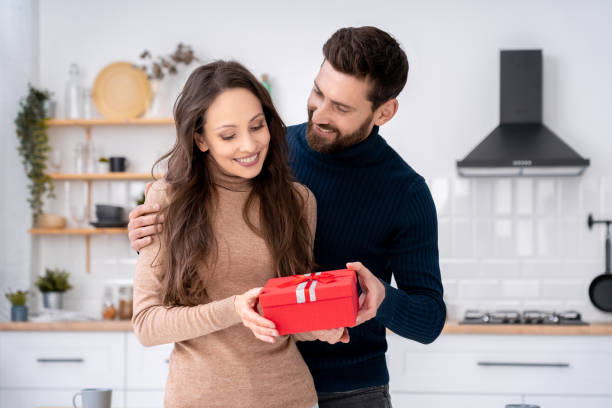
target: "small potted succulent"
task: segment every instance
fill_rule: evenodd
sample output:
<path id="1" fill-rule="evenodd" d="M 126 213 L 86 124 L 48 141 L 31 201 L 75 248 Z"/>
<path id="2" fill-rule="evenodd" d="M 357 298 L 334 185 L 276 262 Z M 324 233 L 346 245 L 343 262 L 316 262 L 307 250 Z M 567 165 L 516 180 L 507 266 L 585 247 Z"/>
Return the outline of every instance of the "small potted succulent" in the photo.
<path id="1" fill-rule="evenodd" d="M 26 304 L 28 291 L 23 291 L 19 290 L 15 292 L 9 291 L 5 295 L 12 305 L 11 310 L 11 321 L 28 321 L 28 310 Z"/>
<path id="2" fill-rule="evenodd" d="M 43 307 L 50 309 L 62 309 L 63 305 L 63 293 L 73 288 L 68 281 L 69 274 L 67 271 L 56 268 L 55 269 L 45 268 L 45 274 L 37 277 L 35 284 L 43 294 Z"/>

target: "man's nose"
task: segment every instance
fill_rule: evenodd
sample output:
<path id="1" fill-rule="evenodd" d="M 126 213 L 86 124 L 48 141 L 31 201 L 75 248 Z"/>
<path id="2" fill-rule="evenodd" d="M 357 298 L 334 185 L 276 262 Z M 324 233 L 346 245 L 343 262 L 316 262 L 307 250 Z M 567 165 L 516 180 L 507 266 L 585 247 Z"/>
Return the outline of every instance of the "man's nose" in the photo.
<path id="1" fill-rule="evenodd" d="M 313 112 L 312 118 L 313 122 L 315 122 L 319 124 L 327 124 L 329 121 L 329 109 L 327 104 L 323 103 L 324 104 L 318 104 L 320 105 L 313 107 L 315 108 Z"/>

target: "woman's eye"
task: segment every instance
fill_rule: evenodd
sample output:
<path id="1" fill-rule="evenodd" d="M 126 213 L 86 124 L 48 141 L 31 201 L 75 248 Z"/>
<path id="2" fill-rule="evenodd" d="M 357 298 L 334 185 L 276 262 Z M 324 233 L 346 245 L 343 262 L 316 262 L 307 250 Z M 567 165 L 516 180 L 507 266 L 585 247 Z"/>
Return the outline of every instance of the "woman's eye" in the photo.
<path id="1" fill-rule="evenodd" d="M 235 135 L 233 134 L 229 135 L 221 135 L 221 139 L 224 140 L 229 140 L 233 139 Z"/>
<path id="2" fill-rule="evenodd" d="M 265 126 L 261 125 L 259 125 L 251 127 L 252 132 L 253 131 L 256 131 L 261 129 Z"/>

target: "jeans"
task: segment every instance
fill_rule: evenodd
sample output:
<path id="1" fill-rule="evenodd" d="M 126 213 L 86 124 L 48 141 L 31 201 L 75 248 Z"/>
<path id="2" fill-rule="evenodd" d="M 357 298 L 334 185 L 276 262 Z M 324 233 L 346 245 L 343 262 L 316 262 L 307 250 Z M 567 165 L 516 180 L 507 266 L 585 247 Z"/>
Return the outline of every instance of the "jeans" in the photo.
<path id="1" fill-rule="evenodd" d="M 392 408 L 388 385 L 377 386 L 362 388 L 345 392 L 318 393 L 318 402 L 319 408 Z"/>

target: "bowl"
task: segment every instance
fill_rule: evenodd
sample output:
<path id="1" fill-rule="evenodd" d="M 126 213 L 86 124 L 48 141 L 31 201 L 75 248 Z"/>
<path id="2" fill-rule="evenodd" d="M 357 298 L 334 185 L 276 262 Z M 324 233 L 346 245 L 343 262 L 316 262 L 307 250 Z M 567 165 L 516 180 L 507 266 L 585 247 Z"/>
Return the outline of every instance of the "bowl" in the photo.
<path id="1" fill-rule="evenodd" d="M 66 218 L 61 215 L 57 214 L 52 214 L 44 213 L 39 215 L 37 224 L 38 228 L 65 228 L 66 224 Z"/>
<path id="2" fill-rule="evenodd" d="M 124 208 L 119 206 L 106 205 L 100 204 L 96 204 L 96 216 L 99 221 L 120 220 L 124 220 Z"/>

